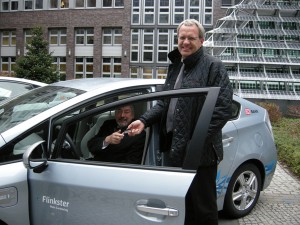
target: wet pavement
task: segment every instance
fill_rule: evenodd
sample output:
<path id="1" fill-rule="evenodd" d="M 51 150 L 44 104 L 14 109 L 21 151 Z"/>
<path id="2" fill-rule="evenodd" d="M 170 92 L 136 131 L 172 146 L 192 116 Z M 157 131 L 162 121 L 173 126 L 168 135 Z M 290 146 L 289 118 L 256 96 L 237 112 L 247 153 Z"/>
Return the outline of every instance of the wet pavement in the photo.
<path id="1" fill-rule="evenodd" d="M 271 183 L 267 189 L 260 193 L 260 197 L 255 207 L 250 214 L 242 218 L 235 220 L 229 220 L 225 218 L 220 217 L 219 221 L 219 225 L 300 225 L 300 179 L 292 174 L 284 165 L 278 163 L 276 169 L 274 176 Z"/>

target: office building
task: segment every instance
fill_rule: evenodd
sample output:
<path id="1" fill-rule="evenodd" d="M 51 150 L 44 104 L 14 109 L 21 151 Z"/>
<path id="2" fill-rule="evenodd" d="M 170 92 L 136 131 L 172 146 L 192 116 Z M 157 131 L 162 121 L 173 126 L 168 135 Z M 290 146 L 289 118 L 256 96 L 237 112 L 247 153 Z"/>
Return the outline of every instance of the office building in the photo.
<path id="1" fill-rule="evenodd" d="M 245 97 L 274 98 L 275 95 L 285 99 L 299 99 L 299 77 L 300 71 L 297 59 L 299 46 L 299 10 L 298 1 L 242 1 L 241 5 L 239 0 L 175 0 L 26 0 L 0 0 L 0 72 L 13 72 L 16 58 L 26 54 L 26 44 L 32 38 L 31 29 L 36 26 L 41 26 L 49 43 L 49 50 L 53 57 L 53 66 L 69 79 L 97 77 L 125 77 L 150 79 L 155 78 L 165 78 L 169 61 L 167 57 L 168 52 L 177 47 L 176 34 L 176 28 L 181 21 L 187 18 L 194 18 L 200 21 L 207 31 L 205 46 L 214 55 L 221 58 L 225 63 L 236 92 Z"/>

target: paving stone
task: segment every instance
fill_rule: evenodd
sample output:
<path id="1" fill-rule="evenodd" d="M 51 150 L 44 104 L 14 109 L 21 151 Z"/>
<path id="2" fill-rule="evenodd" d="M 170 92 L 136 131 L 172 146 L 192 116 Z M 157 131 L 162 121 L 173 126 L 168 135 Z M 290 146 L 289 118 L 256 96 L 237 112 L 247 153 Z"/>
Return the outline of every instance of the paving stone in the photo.
<path id="1" fill-rule="evenodd" d="M 242 218 L 238 219 L 238 224 L 241 225 L 300 225 L 300 180 L 292 174 L 282 165 L 278 162 L 274 176 L 271 183 L 267 189 L 262 192 L 257 204 L 250 214 Z"/>

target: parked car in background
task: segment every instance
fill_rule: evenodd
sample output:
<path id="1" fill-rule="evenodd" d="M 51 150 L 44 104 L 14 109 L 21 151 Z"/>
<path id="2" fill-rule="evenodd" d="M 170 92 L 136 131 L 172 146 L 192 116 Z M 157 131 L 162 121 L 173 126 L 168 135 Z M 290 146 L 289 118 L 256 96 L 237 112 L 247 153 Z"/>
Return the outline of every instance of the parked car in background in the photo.
<path id="1" fill-rule="evenodd" d="M 151 225 L 159 223 L 163 225 L 183 225 L 185 216 L 185 195 L 193 179 L 197 165 L 197 158 L 205 137 L 214 107 L 219 88 L 201 88 L 160 91 L 165 80 L 147 79 L 120 79 L 95 78 L 72 80 L 55 83 L 29 92 L 0 106 L 0 223 L 11 225 L 46 224 L 95 224 L 130 225 Z M 235 95 L 232 105 L 232 116 L 223 129 L 224 158 L 218 167 L 217 184 L 218 208 L 233 217 L 240 217 L 249 213 L 255 205 L 262 190 L 268 187 L 275 171 L 277 160 L 277 155 L 271 126 L 267 111 L 263 108 Z M 156 104 L 158 100 L 181 96 L 186 97 L 205 98 L 205 104 L 199 116 L 193 136 L 187 149 L 187 156 L 182 168 L 167 166 L 159 146 L 159 135 L 160 123 L 146 129 L 146 138 L 143 158 L 140 164 L 130 164 L 96 161 L 88 150 L 87 143 L 98 131 L 103 122 L 114 117 L 114 109 L 122 105 L 133 104 L 137 117 Z"/>
<path id="2" fill-rule="evenodd" d="M 27 79 L 12 77 L 8 77 L 0 76 L 0 103 L 3 101 L 16 96 L 27 92 L 35 88 L 40 87 L 47 85 L 47 84 L 40 82 Z"/>

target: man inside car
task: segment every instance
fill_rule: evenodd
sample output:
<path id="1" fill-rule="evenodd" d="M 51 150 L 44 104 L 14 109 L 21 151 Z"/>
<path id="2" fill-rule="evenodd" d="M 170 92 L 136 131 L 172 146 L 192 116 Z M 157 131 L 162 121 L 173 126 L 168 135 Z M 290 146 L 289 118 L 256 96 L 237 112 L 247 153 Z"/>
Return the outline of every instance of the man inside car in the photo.
<path id="1" fill-rule="evenodd" d="M 93 155 L 95 160 L 100 161 L 113 162 L 135 164 L 140 164 L 142 161 L 145 139 L 145 131 L 135 136 L 128 136 L 126 128 L 134 119 L 135 114 L 133 105 L 128 105 L 119 107 L 115 111 L 115 119 L 108 120 L 104 122 L 99 131 L 98 134 L 89 141 L 88 142 L 88 146 L 89 150 Z"/>

